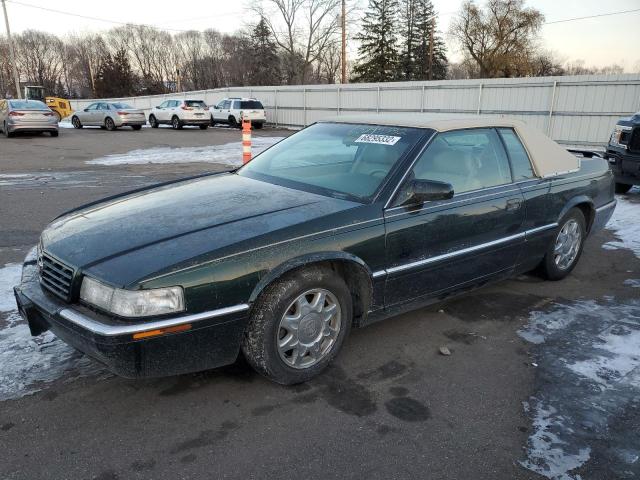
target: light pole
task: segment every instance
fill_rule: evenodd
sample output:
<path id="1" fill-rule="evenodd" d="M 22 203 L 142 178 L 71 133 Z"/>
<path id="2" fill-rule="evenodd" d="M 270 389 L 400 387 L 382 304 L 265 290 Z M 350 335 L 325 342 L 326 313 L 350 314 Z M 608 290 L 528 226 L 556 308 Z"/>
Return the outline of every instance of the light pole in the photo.
<path id="1" fill-rule="evenodd" d="M 347 83 L 347 78 L 346 71 L 347 73 L 346 64 L 346 0 L 342 0 L 341 23 L 342 36 L 341 55 L 341 83 L 343 84 Z"/>
<path id="2" fill-rule="evenodd" d="M 11 61 L 13 68 L 14 79 L 17 99 L 21 99 L 20 84 L 18 71 L 16 62 L 15 53 L 12 40 L 6 6 L 5 0 L 1 0 L 2 2 L 3 9 L 8 40 L 9 50 Z"/>

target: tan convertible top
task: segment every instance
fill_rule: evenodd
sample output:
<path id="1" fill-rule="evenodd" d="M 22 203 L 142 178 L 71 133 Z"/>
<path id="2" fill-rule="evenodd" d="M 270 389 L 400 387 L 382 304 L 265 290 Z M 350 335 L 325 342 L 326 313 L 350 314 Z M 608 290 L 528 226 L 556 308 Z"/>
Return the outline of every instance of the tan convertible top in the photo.
<path id="1" fill-rule="evenodd" d="M 386 114 L 346 115 L 334 117 L 325 121 L 333 122 L 427 128 L 442 132 L 473 128 L 504 127 L 513 128 L 520 138 L 530 157 L 535 174 L 543 178 L 577 171 L 580 167 L 580 158 L 570 153 L 537 129 L 528 125 L 523 122 L 509 117 L 473 116 L 465 116 L 449 117 L 442 115 L 437 115 L 414 113 L 404 114 Z"/>

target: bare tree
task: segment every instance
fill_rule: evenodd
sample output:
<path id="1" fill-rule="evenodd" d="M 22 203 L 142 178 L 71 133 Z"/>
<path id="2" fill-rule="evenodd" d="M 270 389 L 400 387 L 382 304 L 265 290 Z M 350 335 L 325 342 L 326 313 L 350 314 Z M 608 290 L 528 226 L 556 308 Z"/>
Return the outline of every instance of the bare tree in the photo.
<path id="1" fill-rule="evenodd" d="M 252 8 L 260 17 L 264 18 L 285 58 L 285 75 L 288 84 L 305 83 L 309 74 L 313 69 L 312 64 L 320 59 L 326 48 L 334 42 L 339 29 L 338 16 L 341 0 L 263 0 Z"/>
<path id="2" fill-rule="evenodd" d="M 449 35 L 457 42 L 465 57 L 472 59 L 478 66 L 480 77 L 510 77 L 517 73 L 519 60 L 523 57 L 531 56 L 535 48 L 536 36 L 544 21 L 544 16 L 538 10 L 524 7 L 524 0 L 488 0 L 484 8 L 478 7 L 473 0 L 467 0 L 450 26 Z"/>

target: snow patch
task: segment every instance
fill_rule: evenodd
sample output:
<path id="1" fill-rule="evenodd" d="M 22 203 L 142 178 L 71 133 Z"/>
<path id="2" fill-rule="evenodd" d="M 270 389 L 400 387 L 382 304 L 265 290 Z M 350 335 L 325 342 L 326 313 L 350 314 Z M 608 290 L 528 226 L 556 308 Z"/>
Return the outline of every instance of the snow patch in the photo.
<path id="1" fill-rule="evenodd" d="M 547 478 L 557 480 L 578 480 L 582 478 L 574 471 L 593 458 L 592 467 L 605 466 L 606 472 L 596 478 L 625 478 L 629 465 L 637 462 L 640 449 L 640 441 L 633 423 L 620 422 L 626 409 L 633 408 L 640 396 L 640 300 L 620 301 L 610 296 L 600 301 L 578 301 L 567 305 L 556 304 L 547 312 L 532 312 L 527 325 L 518 332 L 521 337 L 533 344 L 532 352 L 538 365 L 536 372 L 537 384 L 535 396 L 523 404 L 524 411 L 532 417 L 533 429 L 528 441 L 526 458 L 521 465 Z"/>
<path id="2" fill-rule="evenodd" d="M 237 167 L 242 165 L 242 142 L 232 142 L 228 144 L 193 147 L 161 147 L 135 150 L 122 154 L 109 155 L 85 162 L 90 164 L 104 165 L 108 166 L 130 164 L 151 164 L 188 163 L 202 162 L 207 163 L 215 163 Z M 286 137 L 252 137 L 252 152 L 254 156 Z"/>
<path id="3" fill-rule="evenodd" d="M 545 406 L 540 402 L 535 405 L 535 414 L 533 418 L 533 427 L 534 431 L 529 440 L 529 447 L 528 458 L 519 463 L 523 466 L 548 478 L 556 480 L 578 480 L 581 476 L 568 473 L 584 464 L 589 460 L 591 451 L 590 447 L 580 448 L 573 452 L 569 452 L 565 449 L 569 446 L 567 442 L 561 439 L 556 432 L 562 432 L 565 428 L 564 419 L 553 406 Z"/>
<path id="4" fill-rule="evenodd" d="M 618 238 L 603 245 L 604 249 L 627 249 L 632 250 L 640 259 L 640 203 L 632 202 L 621 197 L 617 197 L 618 202 L 613 214 L 606 226 L 606 229 L 613 231 Z"/>
<path id="5" fill-rule="evenodd" d="M 41 390 L 46 384 L 58 379 L 67 373 L 76 378 L 82 376 L 104 374 L 104 370 L 98 365 L 48 332 L 37 337 L 32 337 L 26 323 L 18 313 L 12 287 L 20 283 L 22 266 L 17 264 L 8 264 L 0 269 L 0 310 L 4 315 L 4 325 L 0 330 L 0 401 L 21 397 Z"/>
<path id="6" fill-rule="evenodd" d="M 640 288 L 640 279 L 628 279 L 623 282 L 623 285 L 628 286 L 634 288 Z"/>

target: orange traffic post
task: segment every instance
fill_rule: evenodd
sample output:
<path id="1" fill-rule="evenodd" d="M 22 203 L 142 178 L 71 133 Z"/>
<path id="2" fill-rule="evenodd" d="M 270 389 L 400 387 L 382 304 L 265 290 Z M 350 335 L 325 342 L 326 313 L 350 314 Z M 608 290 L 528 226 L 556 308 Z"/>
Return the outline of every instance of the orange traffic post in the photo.
<path id="1" fill-rule="evenodd" d="M 251 122 L 243 119 L 242 124 L 242 142 L 243 160 L 243 164 L 248 163 L 251 159 Z"/>

